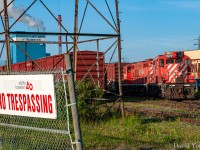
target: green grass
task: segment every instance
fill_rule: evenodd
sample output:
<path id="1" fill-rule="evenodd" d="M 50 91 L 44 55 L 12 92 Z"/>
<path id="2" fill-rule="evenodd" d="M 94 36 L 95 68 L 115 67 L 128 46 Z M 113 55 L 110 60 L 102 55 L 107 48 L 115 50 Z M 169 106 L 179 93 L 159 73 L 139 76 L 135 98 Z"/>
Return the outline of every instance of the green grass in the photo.
<path id="1" fill-rule="evenodd" d="M 84 149 L 92 149 L 90 150 L 96 149 L 100 150 L 117 149 L 138 149 L 143 148 L 164 149 L 178 149 L 174 144 L 184 145 L 186 143 L 190 144 L 195 143 L 200 144 L 200 127 L 196 126 L 193 126 L 182 123 L 178 120 L 173 122 L 165 121 L 153 120 L 141 118 L 137 116 L 130 116 L 123 120 L 123 119 L 114 118 L 108 121 L 101 122 L 97 123 L 82 123 L 82 130 Z"/>
<path id="2" fill-rule="evenodd" d="M 183 123 L 178 119 L 174 121 L 163 121 L 158 118 L 146 118 L 133 115 L 123 119 L 119 117 L 115 117 L 102 121 L 94 122 L 90 122 L 86 121 L 81 123 L 81 126 L 83 138 L 83 143 L 84 149 L 89 150 L 109 150 L 113 149 L 120 150 L 127 149 L 125 150 L 144 149 L 174 149 L 179 149 L 176 147 L 174 148 L 174 145 L 181 145 L 185 146 L 189 143 L 191 147 L 187 148 L 192 150 L 192 144 L 200 144 L 200 126 L 194 126 Z M 52 149 L 69 146 L 69 139 L 68 135 L 62 135 L 32 131 L 12 128 L 8 128 L 0 127 L 0 137 L 4 139 L 2 149 L 19 149 L 23 150 L 28 149 Z"/>

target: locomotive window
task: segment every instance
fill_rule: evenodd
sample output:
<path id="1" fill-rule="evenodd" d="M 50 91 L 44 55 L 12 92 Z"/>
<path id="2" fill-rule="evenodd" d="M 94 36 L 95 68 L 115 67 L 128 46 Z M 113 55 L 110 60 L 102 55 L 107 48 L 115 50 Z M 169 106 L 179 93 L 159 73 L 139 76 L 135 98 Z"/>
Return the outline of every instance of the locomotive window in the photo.
<path id="1" fill-rule="evenodd" d="M 164 59 L 160 59 L 160 67 L 164 67 Z"/>
<path id="2" fill-rule="evenodd" d="M 183 61 L 180 59 L 175 59 L 175 63 L 181 63 Z"/>
<path id="3" fill-rule="evenodd" d="M 185 60 L 186 65 L 190 65 L 190 60 L 188 59 Z"/>
<path id="4" fill-rule="evenodd" d="M 166 64 L 173 64 L 174 63 L 174 59 L 167 59 L 166 62 Z"/>
<path id="5" fill-rule="evenodd" d="M 130 68 L 129 66 L 127 71 L 130 73 L 131 71 L 131 66 Z"/>
<path id="6" fill-rule="evenodd" d="M 144 68 L 148 67 L 148 64 L 146 62 L 143 66 Z"/>

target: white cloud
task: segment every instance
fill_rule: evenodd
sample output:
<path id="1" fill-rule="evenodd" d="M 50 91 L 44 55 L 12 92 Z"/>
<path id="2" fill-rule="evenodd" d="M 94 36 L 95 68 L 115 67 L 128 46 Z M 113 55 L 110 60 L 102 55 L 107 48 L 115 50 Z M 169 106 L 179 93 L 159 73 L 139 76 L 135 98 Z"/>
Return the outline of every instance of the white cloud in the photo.
<path id="1" fill-rule="evenodd" d="M 22 22 L 26 24 L 30 27 L 37 28 L 37 29 L 41 29 L 43 32 L 45 29 L 43 21 L 40 20 L 35 18 L 29 14 L 24 14 L 19 20 L 19 22 Z M 14 1 L 13 4 L 12 2 L 8 8 L 8 13 L 9 17 L 10 17 L 16 20 L 20 17 L 19 16 L 25 12 L 25 8 L 21 7 L 23 6 L 17 7 L 14 6 Z M 4 8 L 4 4 L 3 0 L 0 0 L 0 10 L 1 12 Z M 12 0 L 7 0 L 7 4 L 9 4 L 11 1 Z"/>
<path id="2" fill-rule="evenodd" d="M 177 7 L 181 8 L 192 9 L 200 9 L 200 1 L 196 0 L 165 0 L 167 1 L 162 1 L 163 4 L 167 4 L 168 5 Z"/>
<path id="3" fill-rule="evenodd" d="M 147 10 L 147 8 L 142 6 L 135 5 L 131 5 L 125 4 L 121 6 L 122 11 L 123 10 L 130 11 L 143 11 Z"/>
<path id="4" fill-rule="evenodd" d="M 199 10 L 200 12 L 200 0 L 150 0 L 153 2 L 151 3 L 140 2 L 140 0 L 135 0 L 139 2 L 140 3 L 133 2 L 127 3 L 123 3 L 121 6 L 122 9 L 128 11 L 141 11 L 158 10 L 162 10 L 167 8 L 168 10 L 168 7 L 173 8 L 179 8 L 188 9 Z"/>

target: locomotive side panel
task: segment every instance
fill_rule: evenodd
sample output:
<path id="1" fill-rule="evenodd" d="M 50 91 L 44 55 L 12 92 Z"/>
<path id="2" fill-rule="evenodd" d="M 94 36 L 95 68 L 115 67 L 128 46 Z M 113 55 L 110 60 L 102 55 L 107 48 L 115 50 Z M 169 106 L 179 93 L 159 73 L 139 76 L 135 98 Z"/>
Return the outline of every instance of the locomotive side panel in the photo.
<path id="1" fill-rule="evenodd" d="M 147 60 L 140 62 L 129 64 L 125 66 L 124 65 L 123 71 L 124 69 L 124 79 L 127 83 L 132 84 L 146 84 L 150 82 L 149 80 L 151 79 L 149 79 L 150 73 L 150 68 L 152 60 L 151 59 L 147 59 Z"/>

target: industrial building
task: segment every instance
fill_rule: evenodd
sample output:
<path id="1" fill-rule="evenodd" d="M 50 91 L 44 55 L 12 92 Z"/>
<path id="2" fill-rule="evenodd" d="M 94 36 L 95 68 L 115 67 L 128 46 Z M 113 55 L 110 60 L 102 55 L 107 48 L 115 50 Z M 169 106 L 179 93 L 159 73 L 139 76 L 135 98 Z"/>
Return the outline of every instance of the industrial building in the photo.
<path id="1" fill-rule="evenodd" d="M 45 36 L 43 35 L 35 36 L 37 35 L 23 35 L 15 34 L 17 35 L 13 35 L 12 38 L 13 40 L 18 42 L 18 45 L 14 43 L 11 43 L 11 60 L 12 64 L 14 64 L 20 62 L 25 62 L 31 59 L 25 54 L 26 53 L 34 60 L 39 58 L 46 57 L 47 53 L 46 55 L 46 44 L 36 43 L 33 42 L 41 42 L 45 41 Z"/>
<path id="2" fill-rule="evenodd" d="M 196 77 L 194 78 L 198 78 L 199 80 L 200 76 L 200 50 L 188 50 L 184 51 L 184 54 L 190 57 L 192 60 L 193 67 L 192 68 L 192 74 Z"/>

